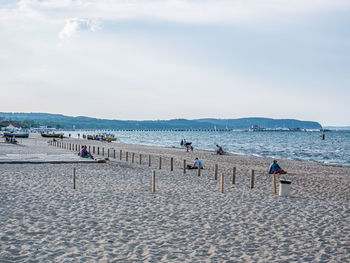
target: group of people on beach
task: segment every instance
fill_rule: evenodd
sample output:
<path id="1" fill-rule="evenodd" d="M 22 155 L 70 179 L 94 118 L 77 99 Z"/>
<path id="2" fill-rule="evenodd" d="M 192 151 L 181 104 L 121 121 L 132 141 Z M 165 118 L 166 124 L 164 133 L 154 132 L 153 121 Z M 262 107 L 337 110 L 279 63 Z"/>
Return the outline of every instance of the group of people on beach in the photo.
<path id="1" fill-rule="evenodd" d="M 13 144 L 17 144 L 18 142 L 15 137 L 5 136 L 5 142 L 12 143 Z"/>
<path id="2" fill-rule="evenodd" d="M 278 165 L 277 160 L 273 160 L 273 163 L 270 165 L 269 170 L 269 174 L 286 174 L 287 172 L 285 171 Z M 195 158 L 195 161 L 193 165 L 187 165 L 187 169 L 198 169 L 199 166 L 201 170 L 202 168 L 203 170 L 203 162 L 197 158 Z M 180 145 L 185 147 L 187 152 L 190 150 L 193 151 L 193 149 L 192 142 L 187 142 L 186 139 L 182 139 L 180 143 Z M 216 154 L 220 155 L 224 155 L 226 153 L 225 152 L 221 146 L 217 144 L 216 145 Z"/>
<path id="3" fill-rule="evenodd" d="M 285 171 L 278 165 L 277 160 L 273 160 L 273 162 L 270 166 L 269 170 L 269 174 L 286 174 L 287 172 Z M 194 162 L 193 165 L 187 165 L 187 169 L 202 169 L 204 168 L 203 163 L 204 162 L 197 157 L 196 157 Z M 88 150 L 86 145 L 83 145 L 81 149 L 79 155 L 83 158 L 89 158 L 93 159 L 94 158 Z M 186 140 L 182 140 L 180 145 L 185 145 L 185 147 L 188 147 L 188 145 L 192 148 L 191 150 L 193 151 L 193 148 L 191 145 L 193 143 L 189 142 L 186 142 Z M 216 153 L 220 155 L 224 154 L 222 147 L 220 147 L 217 143 L 216 147 L 217 147 Z"/>
<path id="4" fill-rule="evenodd" d="M 277 162 L 277 160 L 273 160 L 273 163 L 270 165 L 269 170 L 269 174 L 286 174 L 287 172 L 280 167 Z M 203 163 L 204 162 L 197 157 L 196 157 L 193 165 L 187 165 L 187 169 L 202 169 L 204 168 Z"/>
<path id="5" fill-rule="evenodd" d="M 193 145 L 192 147 L 192 142 L 187 142 L 186 139 L 182 139 L 180 143 L 181 146 L 185 147 L 187 152 L 189 152 L 189 150 L 193 151 L 194 149 Z M 220 155 L 226 154 L 225 153 L 225 152 L 222 147 L 217 144 L 216 143 L 217 150 L 216 148 L 216 153 Z"/>

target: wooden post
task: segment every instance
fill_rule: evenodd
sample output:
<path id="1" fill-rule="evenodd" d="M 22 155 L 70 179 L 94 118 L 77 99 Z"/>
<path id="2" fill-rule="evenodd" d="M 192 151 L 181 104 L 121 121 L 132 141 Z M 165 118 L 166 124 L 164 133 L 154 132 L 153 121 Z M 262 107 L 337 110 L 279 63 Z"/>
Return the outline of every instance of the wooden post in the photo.
<path id="1" fill-rule="evenodd" d="M 75 177 L 76 173 L 76 169 L 74 167 L 73 169 L 73 189 L 76 189 L 76 178 Z"/>
<path id="2" fill-rule="evenodd" d="M 113 149 L 113 154 L 115 160 L 116 158 L 116 153 L 115 149 Z"/>
<path id="3" fill-rule="evenodd" d="M 254 188 L 254 179 L 255 175 L 254 174 L 254 170 L 251 170 L 251 176 L 250 187 L 251 189 Z"/>
<path id="4" fill-rule="evenodd" d="M 155 192 L 155 171 L 152 171 L 152 192 Z"/>
<path id="5" fill-rule="evenodd" d="M 126 157 L 126 162 L 128 162 L 128 158 L 129 154 L 130 153 L 126 152 L 126 156 L 125 159 Z"/>
<path id="6" fill-rule="evenodd" d="M 97 155 L 99 155 L 99 151 L 100 153 L 99 148 L 99 147 L 97 147 Z"/>
<path id="7" fill-rule="evenodd" d="M 122 160 L 122 150 L 120 150 L 120 160 Z"/>
<path id="8" fill-rule="evenodd" d="M 102 147 L 102 156 L 104 156 L 104 151 L 105 153 L 104 148 L 104 147 Z"/>
<path id="9" fill-rule="evenodd" d="M 183 160 L 183 173 L 186 174 L 186 160 Z"/>
<path id="10" fill-rule="evenodd" d="M 91 155 L 91 146 L 89 144 L 88 151 Z"/>
<path id="11" fill-rule="evenodd" d="M 232 172 L 232 184 L 235 184 L 236 172 L 236 167 L 233 167 Z"/>
<path id="12" fill-rule="evenodd" d="M 134 163 L 135 157 L 135 153 L 133 151 L 132 156 L 132 163 Z"/>
<path id="13" fill-rule="evenodd" d="M 93 154 L 95 154 L 95 146 L 93 146 Z"/>
<path id="14" fill-rule="evenodd" d="M 142 154 L 139 154 L 139 165 L 143 164 L 142 163 Z"/>
<path id="15" fill-rule="evenodd" d="M 201 172 L 201 163 L 198 163 L 198 168 L 197 175 L 200 176 Z"/>
<path id="16" fill-rule="evenodd" d="M 108 159 L 110 156 L 110 149 L 108 147 L 107 154 Z"/>
<path id="17" fill-rule="evenodd" d="M 220 188 L 220 192 L 223 193 L 224 193 L 224 174 L 221 175 Z"/>
<path id="18" fill-rule="evenodd" d="M 273 190 L 275 194 L 277 193 L 276 182 L 276 175 L 274 174 L 272 174 L 273 180 Z"/>
<path id="19" fill-rule="evenodd" d="M 148 166 L 151 167 L 151 155 L 149 155 L 148 162 Z"/>
<path id="20" fill-rule="evenodd" d="M 159 157 L 159 164 L 158 169 L 161 169 L 162 159 L 162 157 Z"/>
<path id="21" fill-rule="evenodd" d="M 170 162 L 171 160 L 170 165 L 170 171 L 173 171 L 173 168 L 174 160 L 172 156 L 171 158 Z"/>
<path id="22" fill-rule="evenodd" d="M 214 179 L 217 180 L 218 168 L 218 164 L 215 164 L 214 173 Z"/>

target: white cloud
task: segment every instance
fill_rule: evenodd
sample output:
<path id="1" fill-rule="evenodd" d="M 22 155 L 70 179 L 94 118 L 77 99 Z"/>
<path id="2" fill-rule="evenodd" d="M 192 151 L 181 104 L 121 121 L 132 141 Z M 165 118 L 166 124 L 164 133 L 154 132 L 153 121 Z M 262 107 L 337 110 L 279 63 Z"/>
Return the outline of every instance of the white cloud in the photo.
<path id="1" fill-rule="evenodd" d="M 74 18 L 66 20 L 66 23 L 63 29 L 59 32 L 58 37 L 62 40 L 72 37 L 76 31 L 81 30 L 87 30 L 93 32 L 94 32 L 100 28 L 100 22 L 97 20 L 91 19 L 77 18 Z"/>
<path id="2" fill-rule="evenodd" d="M 150 20 L 167 21 L 181 23 L 248 23 L 264 21 L 268 21 L 274 18 L 283 19 L 291 18 L 295 19 L 295 15 L 305 15 L 309 14 L 314 15 L 320 12 L 325 13 L 334 10 L 342 10 L 350 7 L 350 1 L 346 0 L 276 0 L 207 0 L 203 1 L 189 0 L 119 0 L 39 0 L 20 0 L 18 4 L 10 8 L 6 6 L 2 9 L 0 3 L 0 20 L 12 17 L 19 19 L 22 17 L 30 17 L 34 19 L 44 16 L 49 20 L 65 20 L 72 17 L 83 17 L 91 19 L 97 19 L 118 21 L 123 20 Z"/>

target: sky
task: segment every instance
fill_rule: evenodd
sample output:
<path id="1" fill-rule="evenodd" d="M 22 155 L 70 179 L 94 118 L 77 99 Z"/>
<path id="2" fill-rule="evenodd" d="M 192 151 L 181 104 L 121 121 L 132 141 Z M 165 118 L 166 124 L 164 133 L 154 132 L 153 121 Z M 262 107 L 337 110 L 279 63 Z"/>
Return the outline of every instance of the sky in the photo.
<path id="1" fill-rule="evenodd" d="M 350 126 L 350 0 L 146 0 L 0 0 L 0 112 L 41 112 L 124 120 L 152 120 L 182 118 L 190 119 L 203 118 L 231 118 L 254 117 L 285 118 L 316 121 L 323 125 Z"/>

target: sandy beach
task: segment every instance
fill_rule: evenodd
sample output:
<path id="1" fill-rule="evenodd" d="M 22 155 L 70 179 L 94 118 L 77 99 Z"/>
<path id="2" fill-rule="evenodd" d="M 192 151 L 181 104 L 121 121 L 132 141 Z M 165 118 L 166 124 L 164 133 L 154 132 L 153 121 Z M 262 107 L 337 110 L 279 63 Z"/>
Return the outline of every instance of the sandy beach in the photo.
<path id="1" fill-rule="evenodd" d="M 278 160 L 279 165 L 289 173 L 278 176 L 277 183 L 281 178 L 291 180 L 291 196 L 282 197 L 273 192 L 272 178 L 267 172 L 272 159 L 249 156 L 228 155 L 218 156 L 214 152 L 197 150 L 188 152 L 181 148 L 168 148 L 89 141 L 78 139 L 64 139 L 61 143 L 82 144 L 103 148 L 106 156 L 108 148 L 116 151 L 116 158 L 110 157 L 106 163 L 86 163 L 73 151 L 52 146 L 37 134 L 31 134 L 29 139 L 21 139 L 19 145 L 0 143 L 0 262 L 350 262 L 350 166 L 327 165 L 310 161 Z M 204 167 L 199 177 L 196 170 L 188 170 L 183 174 L 183 159 L 192 164 L 196 156 L 204 161 Z M 156 192 L 151 193 L 152 171 L 156 172 Z M 255 172 L 254 188 L 250 189 L 250 175 L 253 168 Z M 220 176 L 224 174 L 224 193 L 220 193 Z M 72 183 L 73 168 L 76 168 L 76 190 Z M 236 183 L 232 184 L 232 168 L 236 166 Z M 214 179 L 214 164 L 218 164 L 218 180 Z M 170 171 L 170 158 L 174 158 L 174 171 Z M 27 160 L 27 163 L 15 164 L 15 160 Z M 152 159 L 151 167 L 147 166 L 150 154 Z M 162 157 L 162 166 L 159 170 L 159 157 Z M 142 154 L 142 165 L 139 164 L 139 154 Z M 125 160 L 125 152 L 129 153 L 128 161 Z M 124 155 L 120 161 L 120 149 Z M 135 158 L 132 164 L 132 152 Z M 34 163 L 39 160 L 43 163 Z"/>

